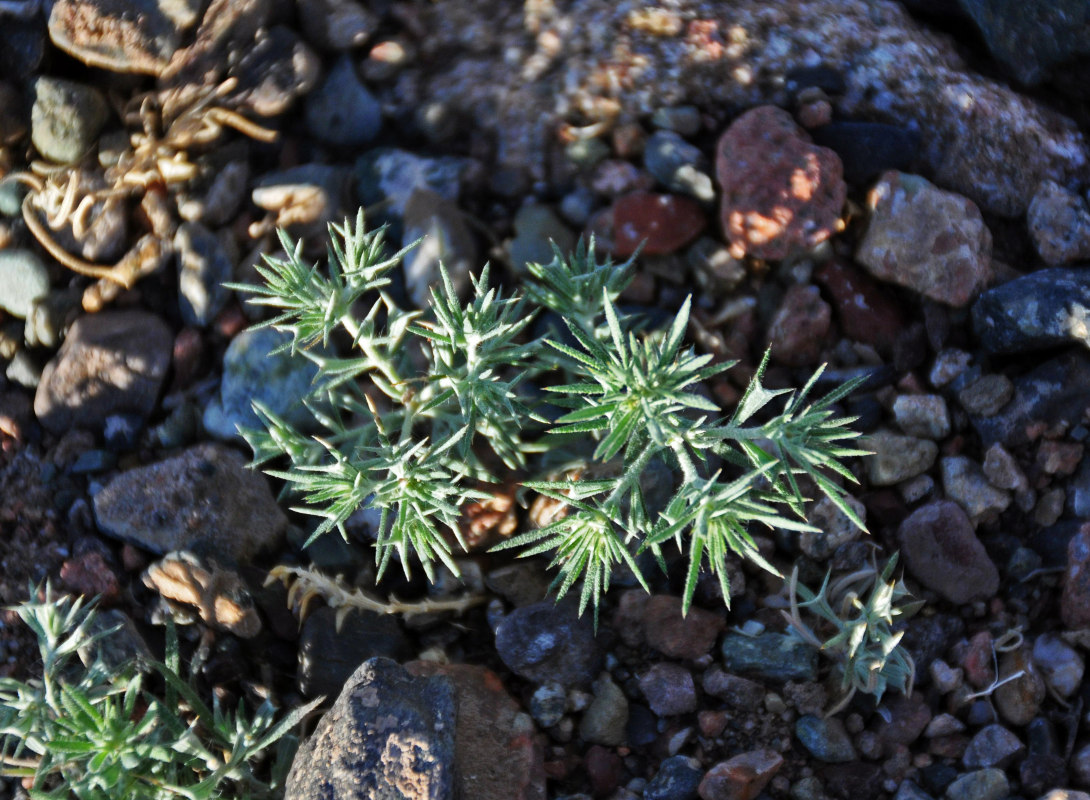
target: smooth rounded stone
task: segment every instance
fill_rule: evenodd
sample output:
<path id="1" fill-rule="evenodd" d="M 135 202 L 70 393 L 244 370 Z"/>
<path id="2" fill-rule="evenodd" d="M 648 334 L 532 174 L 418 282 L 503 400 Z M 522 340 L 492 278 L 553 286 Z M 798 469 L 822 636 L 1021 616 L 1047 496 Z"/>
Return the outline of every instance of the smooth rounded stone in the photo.
<path id="1" fill-rule="evenodd" d="M 692 673 L 681 665 L 669 662 L 658 662 L 639 678 L 639 686 L 652 711 L 660 717 L 671 716 L 689 713 L 697 709 L 697 698 Z"/>
<path id="2" fill-rule="evenodd" d="M 105 533 L 160 555 L 177 550 L 204 552 L 226 563 L 245 563 L 259 551 L 275 547 L 282 538 L 287 522 L 263 476 L 246 468 L 246 459 L 236 451 L 216 443 L 206 443 L 192 447 L 169 459 L 120 473 L 94 496 L 94 512 L 99 529 Z"/>
<path id="3" fill-rule="evenodd" d="M 453 685 L 456 716 L 454 739 L 455 761 L 454 797 L 481 800 L 546 800 L 546 790 L 543 743 L 530 718 L 507 692 L 498 675 L 483 666 L 466 664 L 442 664 L 434 662 L 412 661 L 404 667 L 411 674 L 417 676 L 443 676 Z"/>
<path id="4" fill-rule="evenodd" d="M 817 679 L 817 653 L 815 649 L 789 635 L 776 633 L 765 633 L 755 636 L 729 633 L 724 637 L 721 647 L 724 666 L 728 671 L 776 681 L 798 680 L 813 681 Z"/>
<path id="5" fill-rule="evenodd" d="M 88 65 L 122 73 L 140 73 L 158 76 L 166 67 L 178 46 L 182 32 L 196 21 L 199 5 L 191 0 L 180 2 L 163 2 L 159 0 L 57 0 L 52 6 L 48 26 L 53 44 Z"/>
<path id="6" fill-rule="evenodd" d="M 897 535 L 906 568 L 921 583 L 954 603 L 959 604 L 994 596 L 999 587 L 999 573 L 976 535 L 971 522 L 961 506 L 949 500 L 940 500 L 928 504 L 916 510 L 902 522 Z"/>
<path id="7" fill-rule="evenodd" d="M 549 728 L 557 724 L 563 716 L 567 708 L 567 692 L 564 687 L 556 683 L 545 683 L 534 690 L 530 700 L 530 711 L 533 718 L 542 728 Z"/>
<path id="8" fill-rule="evenodd" d="M 827 239 L 836 232 L 846 195 L 841 162 L 833 150 L 815 145 L 785 110 L 766 104 L 749 110 L 734 120 L 719 140 L 716 151 L 716 174 L 722 188 L 721 223 L 735 258 L 747 254 L 757 258 L 778 260 L 809 250 Z"/>
<path id="9" fill-rule="evenodd" d="M 644 638 L 649 645 L 661 653 L 671 658 L 695 660 L 711 652 L 718 636 L 725 627 L 725 616 L 692 606 L 687 615 L 682 617 L 682 598 L 669 595 L 656 595 L 648 599 L 643 611 Z"/>
<path id="10" fill-rule="evenodd" d="M 179 302 L 182 319 L 186 324 L 205 328 L 223 308 L 230 296 L 230 291 L 223 284 L 232 278 L 233 264 L 219 237 L 198 222 L 185 222 L 179 226 L 173 242 L 176 254 L 179 282 Z"/>
<path id="11" fill-rule="evenodd" d="M 351 676 L 362 663 L 371 658 L 382 657 L 401 662 L 412 656 L 412 649 L 396 618 L 367 611 L 351 611 L 337 627 L 337 610 L 323 606 L 307 616 L 302 626 L 299 644 L 297 675 L 299 690 L 307 697 L 325 696 L 330 697 L 337 695 Z"/>
<path id="12" fill-rule="evenodd" d="M 868 229 L 856 251 L 856 260 L 876 277 L 913 290 L 935 301 L 956 307 L 968 304 L 990 280 L 992 239 L 976 205 L 965 197 L 940 190 L 923 178 L 915 175 L 891 171 L 884 174 L 868 194 L 867 205 L 870 215 Z"/>
<path id="13" fill-rule="evenodd" d="M 830 328 L 832 315 L 831 308 L 822 298 L 818 286 L 794 284 L 789 287 L 769 324 L 768 343 L 773 361 L 790 366 L 802 367 L 814 364 L 818 359 Z"/>
<path id="14" fill-rule="evenodd" d="M 321 85 L 306 97 L 304 116 L 308 130 L 314 137 L 327 144 L 339 147 L 360 147 L 374 139 L 381 130 L 383 121 L 381 105 L 359 79 L 352 59 L 346 55 L 338 59 Z"/>
<path id="15" fill-rule="evenodd" d="M 795 728 L 795 736 L 810 754 L 820 761 L 827 763 L 840 763 L 855 760 L 858 756 L 842 721 L 836 717 L 824 718 L 812 715 L 804 715 L 797 720 Z"/>
<path id="16" fill-rule="evenodd" d="M 988 480 L 980 466 L 966 456 L 949 456 L 941 459 L 940 464 L 943 488 L 948 498 L 960 504 L 974 521 L 994 518 L 1009 506 L 1011 498 L 1007 492 L 992 485 Z"/>
<path id="17" fill-rule="evenodd" d="M 700 149 L 682 138 L 679 134 L 671 130 L 659 130 L 646 140 L 643 156 L 645 169 L 668 191 L 690 196 L 704 203 L 711 203 L 715 198 L 715 191 L 709 171 L 710 165 Z"/>
<path id="18" fill-rule="evenodd" d="M 285 170 L 266 173 L 256 183 L 251 194 L 252 202 L 261 208 L 276 214 L 279 221 L 292 235 L 304 238 L 313 235 L 325 236 L 329 222 L 342 222 L 338 217 L 341 212 L 342 201 L 348 176 L 346 170 L 341 167 L 312 163 L 307 163 Z"/>
<path id="19" fill-rule="evenodd" d="M 945 794 L 946 800 L 1001 800 L 1007 797 L 1009 790 L 1009 783 L 1005 774 L 1002 770 L 994 768 L 986 768 L 959 776 L 946 787 Z"/>
<path id="20" fill-rule="evenodd" d="M 404 226 L 403 247 L 421 240 L 402 260 L 406 289 L 413 303 L 419 308 L 428 308 L 432 289 L 439 289 L 442 294 L 440 264 L 444 267 L 457 294 L 461 296 L 469 292 L 471 272 L 480 268 L 476 240 L 466 222 L 465 216 L 453 202 L 430 190 L 419 189 L 413 193 L 405 207 L 403 219 Z"/>
<path id="21" fill-rule="evenodd" d="M 697 800 L 697 793 L 703 774 L 700 762 L 694 758 L 675 754 L 661 762 L 655 775 L 644 788 L 642 800 Z"/>
<path id="22" fill-rule="evenodd" d="M 951 426 L 948 408 L 945 399 L 940 395 L 899 395 L 893 404 L 893 414 L 896 423 L 906 435 L 938 441 L 943 439 L 950 434 Z"/>
<path id="23" fill-rule="evenodd" d="M 313 734 L 302 743 L 294 759 L 286 784 L 285 800 L 373 800 L 379 798 L 411 797 L 415 800 L 443 800 L 455 796 L 455 753 L 456 719 L 455 690 L 451 680 L 441 675 L 415 677 L 392 660 L 377 658 L 366 661 L 353 673 L 330 710 L 323 716 Z"/>
<path id="24" fill-rule="evenodd" d="M 913 166 L 919 150 L 920 133 L 900 126 L 873 122 L 838 120 L 811 130 L 810 133 L 816 144 L 832 149 L 840 157 L 843 167 L 845 180 L 852 185 L 861 186 L 874 179 L 887 170 L 904 170 Z"/>
<path id="25" fill-rule="evenodd" d="M 274 350 L 290 340 L 290 334 L 264 328 L 240 333 L 231 342 L 224 355 L 223 374 L 219 395 L 211 400 L 203 415 L 203 423 L 206 430 L 218 438 L 229 441 L 239 438 L 238 427 L 261 428 L 262 424 L 251 404 L 257 400 L 296 427 L 307 429 L 315 426 L 314 418 L 301 402 L 311 389 L 318 368 L 314 363 L 302 357 L 294 357 L 287 351 L 274 354 Z"/>
<path id="26" fill-rule="evenodd" d="M 608 746 L 619 746 L 625 743 L 626 730 L 629 716 L 628 701 L 621 689 L 609 678 L 608 674 L 604 674 L 593 683 L 594 698 L 583 714 L 579 729 L 581 738 L 586 742 Z"/>
<path id="27" fill-rule="evenodd" d="M 704 776 L 698 788 L 698 793 L 701 800 L 755 800 L 779 770 L 785 759 L 773 749 L 762 749 L 742 753 L 712 766 Z"/>
<path id="28" fill-rule="evenodd" d="M 835 504 L 828 497 L 822 497 L 809 511 L 807 518 L 818 531 L 804 531 L 799 534 L 799 547 L 808 556 L 820 562 L 829 559 L 840 546 L 856 540 L 861 536 L 862 530 Z M 853 510 L 862 522 L 866 523 L 866 510 L 864 504 L 849 495 L 844 501 Z"/>
<path id="29" fill-rule="evenodd" d="M 622 259 L 634 255 L 637 251 L 647 256 L 671 254 L 688 244 L 704 230 L 706 221 L 703 210 L 695 200 L 680 195 L 635 191 L 617 197 L 608 213 L 612 222 L 613 253 Z"/>
<path id="30" fill-rule="evenodd" d="M 1045 180 L 1038 188 L 1027 210 L 1027 226 L 1037 252 L 1046 264 L 1055 267 L 1090 258 L 1090 212 L 1085 201 L 1077 194 L 1050 180 Z"/>
<path id="31" fill-rule="evenodd" d="M 555 603 L 550 599 L 514 610 L 504 618 L 496 630 L 496 646 L 499 657 L 510 669 L 529 681 L 539 684 L 553 682 L 569 687 L 590 684 L 598 675 L 603 657 L 595 636 L 593 622 L 588 616 L 579 617 L 576 603 L 569 602 Z"/>
<path id="32" fill-rule="evenodd" d="M 998 441 L 1010 449 L 1028 443 L 1032 432 L 1064 424 L 1072 428 L 1082 422 L 1086 406 L 1085 386 L 1090 385 L 1090 356 L 1079 348 L 1046 361 L 1015 379 L 1012 399 L 996 414 L 989 417 L 971 417 L 970 421 L 980 438 L 985 449 Z"/>
<path id="33" fill-rule="evenodd" d="M 29 191 L 29 187 L 13 180 L 8 181 L 0 181 L 0 215 L 7 217 L 14 217 L 20 215 L 23 200 Z"/>
<path id="34" fill-rule="evenodd" d="M 1026 746 L 1013 732 L 999 724 L 991 724 L 978 731 L 970 741 L 962 757 L 962 764 L 969 769 L 978 769 L 990 767 L 1004 768 L 1025 752 Z"/>
<path id="35" fill-rule="evenodd" d="M 45 266 L 33 251 L 16 248 L 0 250 L 0 308 L 18 318 L 25 319 L 35 303 L 48 295 L 50 287 L 48 272 Z"/>
<path id="36" fill-rule="evenodd" d="M 153 409 L 170 363 L 173 337 L 168 327 L 156 315 L 136 310 L 104 312 L 79 318 L 71 327 L 63 345 L 43 371 L 34 402 L 35 413 L 42 425 L 55 434 L 73 427 L 99 428 L 111 414 L 130 412 L 146 418 Z"/>
<path id="37" fill-rule="evenodd" d="M 78 160 L 89 151 L 109 116 L 109 108 L 105 98 L 99 90 L 84 84 L 56 78 L 40 77 L 34 83 L 31 116 L 31 140 L 38 152 L 48 160 L 60 163 L 70 163 Z"/>
<path id="38" fill-rule="evenodd" d="M 1020 726 L 1029 724 L 1038 714 L 1047 692 L 1045 683 L 1032 661 L 1029 647 L 1023 646 L 1003 654 L 999 661 L 998 679 L 1002 684 L 994 692 L 994 702 L 1001 718 L 1012 725 Z M 1019 677 L 1008 680 L 1018 673 L 1022 673 Z"/>
<path id="39" fill-rule="evenodd" d="M 576 247 L 576 237 L 571 231 L 549 206 L 537 204 L 524 205 L 516 212 L 513 222 L 515 234 L 508 247 L 508 252 L 512 268 L 518 276 L 526 273 L 528 264 L 533 263 L 547 265 L 555 258 L 554 244 L 565 258 Z"/>
<path id="40" fill-rule="evenodd" d="M 1060 608 L 1061 618 L 1068 629 L 1076 629 L 1090 627 L 1090 523 L 1082 523 L 1067 545 L 1064 577 Z"/>
<path id="41" fill-rule="evenodd" d="M 992 55 L 1022 84 L 1032 86 L 1046 80 L 1055 67 L 1090 52 L 1086 31 L 1090 13 L 1082 0 L 1056 0 L 1039 6 L 1012 0 L 959 0 L 957 4 L 968 18 L 972 20 Z"/>
<path id="42" fill-rule="evenodd" d="M 297 5 L 297 18 L 307 40 L 318 49 L 339 52 L 359 47 L 365 44 L 377 28 L 379 19 L 375 12 L 356 0 L 301 0 Z"/>
<path id="43" fill-rule="evenodd" d="M 973 330 L 985 349 L 994 353 L 1019 353 L 1077 343 L 1090 346 L 1090 272 L 1083 269 L 1054 268 L 1037 271 L 1006 282 L 983 293 L 972 307 Z"/>
<path id="44" fill-rule="evenodd" d="M 933 441 L 906 436 L 883 430 L 869 435 L 862 442 L 862 448 L 872 451 L 874 455 L 865 460 L 870 484 L 877 486 L 891 486 L 914 477 L 930 469 L 938 454 L 938 447 Z"/>

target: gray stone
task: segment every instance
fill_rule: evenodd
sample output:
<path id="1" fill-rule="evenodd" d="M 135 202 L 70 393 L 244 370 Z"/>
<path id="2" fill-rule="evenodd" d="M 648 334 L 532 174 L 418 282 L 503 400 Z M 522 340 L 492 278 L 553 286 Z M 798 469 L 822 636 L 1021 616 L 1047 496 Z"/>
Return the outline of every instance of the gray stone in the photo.
<path id="1" fill-rule="evenodd" d="M 178 550 L 186 550 L 208 555 L 226 564 L 244 563 L 260 551 L 273 548 L 281 541 L 288 521 L 277 505 L 266 480 L 262 475 L 246 468 L 246 461 L 241 454 L 218 443 L 205 443 L 193 447 L 172 458 L 120 473 L 94 496 L 94 511 L 99 530 L 159 555 Z"/>
<path id="2" fill-rule="evenodd" d="M 944 398 L 939 395 L 899 395 L 894 403 L 893 412 L 896 423 L 906 435 L 939 441 L 949 435 L 951 428 L 948 409 Z"/>
<path id="3" fill-rule="evenodd" d="M 619 687 L 605 673 L 593 683 L 594 698 L 583 714 L 579 729 L 580 735 L 586 742 L 608 746 L 618 746 L 624 744 L 628 719 L 628 701 Z"/>
<path id="4" fill-rule="evenodd" d="M 993 353 L 1018 353 L 1077 343 L 1090 346 L 1090 272 L 1082 269 L 1053 268 L 1034 272 L 1004 283 L 983 293 L 972 307 L 973 329 L 984 348 Z"/>
<path id="5" fill-rule="evenodd" d="M 978 769 L 990 767 L 1004 768 L 1025 752 L 1025 746 L 1014 733 L 996 722 L 984 727 L 974 735 L 967 746 L 962 758 L 963 765 L 969 769 Z"/>
<path id="6" fill-rule="evenodd" d="M 663 760 L 659 766 L 658 771 L 645 787 L 643 793 L 643 800 L 698 800 L 697 790 L 703 775 L 703 770 L 699 761 L 692 757 L 677 755 Z"/>
<path id="7" fill-rule="evenodd" d="M 309 132 L 320 141 L 339 147 L 359 147 L 368 143 L 380 133 L 383 121 L 381 105 L 359 79 L 352 59 L 345 54 L 336 62 L 320 86 L 305 98 L 305 119 Z"/>
<path id="8" fill-rule="evenodd" d="M 513 223 L 515 234 L 508 248 L 512 268 L 518 276 L 525 274 L 529 263 L 548 264 L 554 259 L 553 242 L 565 257 L 572 251 L 577 240 L 570 230 L 548 206 L 533 204 L 522 206 L 516 214 Z"/>
<path id="9" fill-rule="evenodd" d="M 419 189 L 413 193 L 405 207 L 403 219 L 404 228 L 403 247 L 421 240 L 403 259 L 402 263 L 408 295 L 418 308 L 428 308 L 433 287 L 442 295 L 440 267 L 444 267 L 458 296 L 464 297 L 469 290 L 471 273 L 480 269 L 476 241 L 465 220 L 465 216 L 454 203 L 427 189 Z"/>
<path id="10" fill-rule="evenodd" d="M 817 653 L 814 648 L 786 634 L 765 633 L 754 637 L 737 634 L 727 634 L 724 638 L 721 647 L 724 664 L 728 671 L 778 681 L 798 680 L 811 681 L 817 680 Z"/>
<path id="11" fill-rule="evenodd" d="M 179 302 L 182 319 L 189 325 L 206 327 L 223 308 L 230 296 L 230 291 L 223 284 L 232 280 L 233 264 L 219 237 L 198 222 L 187 222 L 180 225 L 174 238 L 179 281 Z"/>
<path id="12" fill-rule="evenodd" d="M 99 428 L 110 414 L 130 412 L 146 418 L 153 409 L 170 362 L 173 337 L 168 327 L 157 317 L 144 311 L 110 311 L 80 318 L 73 324 L 62 347 L 45 368 L 35 398 L 35 413 L 43 426 L 56 433 L 75 427 Z"/>
<path id="13" fill-rule="evenodd" d="M 889 486 L 919 475 L 930 468 L 938 454 L 938 446 L 932 441 L 901 435 L 888 431 L 879 431 L 863 439 L 863 448 L 872 451 L 874 455 L 865 460 L 870 483 L 877 486 Z"/>
<path id="14" fill-rule="evenodd" d="M 35 253 L 29 250 L 14 248 L 0 251 L 0 308 L 19 318 L 26 319 L 34 303 L 47 296 L 50 287 L 48 273 L 45 266 Z"/>
<path id="15" fill-rule="evenodd" d="M 89 151 L 109 116 L 109 109 L 105 97 L 97 89 L 77 82 L 41 76 L 34 83 L 31 116 L 31 139 L 38 152 L 48 160 L 63 163 L 70 163 L 78 160 Z"/>
<path id="16" fill-rule="evenodd" d="M 931 502 L 918 509 L 903 521 L 898 531 L 898 539 L 907 570 L 920 582 L 952 602 L 960 604 L 976 599 L 985 599 L 994 595 L 999 585 L 999 573 L 975 533 L 971 523 L 961 505 L 947 500 Z"/>
<path id="17" fill-rule="evenodd" d="M 947 800 L 1000 800 L 1008 795 L 1010 786 L 1006 776 L 1002 770 L 994 768 L 988 768 L 961 775 L 946 787 L 945 796 Z"/>
<path id="18" fill-rule="evenodd" d="M 285 800 L 393 800 L 398 797 L 415 800 L 446 800 L 455 794 L 455 696 L 451 681 L 443 676 L 414 677 L 392 660 L 377 658 L 363 663 L 353 674 L 312 735 L 299 748 L 287 780 Z"/>
<path id="19" fill-rule="evenodd" d="M 1007 492 L 992 485 L 988 480 L 980 466 L 966 456 L 948 456 L 940 460 L 943 488 L 947 497 L 959 503 L 974 521 L 993 518 L 1006 509 L 1010 503 L 1010 497 Z"/>
<path id="20" fill-rule="evenodd" d="M 1043 261 L 1050 266 L 1060 266 L 1090 257 L 1090 214 L 1082 197 L 1051 180 L 1045 180 L 1038 188 L 1027 210 L 1027 226 L 1036 248 Z"/>
<path id="21" fill-rule="evenodd" d="M 856 760 L 858 756 L 842 721 L 836 717 L 825 718 L 812 715 L 804 715 L 797 720 L 795 729 L 796 737 L 809 753 L 822 762 L 831 763 L 840 763 Z"/>
<path id="22" fill-rule="evenodd" d="M 469 163 L 466 159 L 449 156 L 433 158 L 422 157 L 404 150 L 388 147 L 372 148 L 355 162 L 355 170 L 359 200 L 363 206 L 368 207 L 381 203 L 386 217 L 400 224 L 406 204 L 414 191 L 419 188 L 427 188 L 451 201 L 458 201 L 462 176 Z M 391 238 L 399 238 L 400 233 L 391 232 Z"/>
<path id="23" fill-rule="evenodd" d="M 570 602 L 555 603 L 551 599 L 513 610 L 496 628 L 496 646 L 499 657 L 508 667 L 525 679 L 538 684 L 553 682 L 569 687 L 590 684 L 598 674 L 603 655 L 596 640 L 592 619 L 578 616 L 576 603 Z"/>
<path id="24" fill-rule="evenodd" d="M 545 683 L 534 690 L 530 700 L 530 709 L 532 717 L 545 729 L 557 724 L 562 719 L 567 707 L 567 693 L 564 687 L 556 683 Z"/>
<path id="25" fill-rule="evenodd" d="M 843 544 L 856 540 L 861 536 L 862 530 L 852 522 L 850 518 L 827 497 L 823 497 L 814 504 L 808 515 L 809 521 L 818 531 L 804 531 L 799 534 L 799 546 L 806 555 L 819 561 L 826 561 Z M 853 510 L 862 522 L 866 523 L 866 510 L 864 505 L 853 497 L 847 496 L 845 501 L 849 508 Z"/>
<path id="26" fill-rule="evenodd" d="M 219 395 L 210 402 L 204 413 L 203 422 L 207 431 L 218 438 L 229 440 L 239 438 L 238 427 L 261 428 L 261 423 L 251 404 L 259 400 L 272 411 L 297 427 L 308 429 L 315 425 L 314 419 L 301 402 L 311 389 L 317 370 L 316 365 L 302 357 L 294 357 L 288 351 L 272 354 L 274 350 L 290 340 L 290 335 L 266 328 L 241 333 L 233 339 L 224 356 L 224 372 Z"/>
<path id="27" fill-rule="evenodd" d="M 645 168 L 662 186 L 670 191 L 691 196 L 702 202 L 709 203 L 715 201 L 715 189 L 709 172 L 710 166 L 707 159 L 699 148 L 683 139 L 679 134 L 667 129 L 653 134 L 646 142 L 643 155 Z"/>
<path id="28" fill-rule="evenodd" d="M 678 715 L 693 712 L 697 707 L 697 698 L 692 673 L 682 665 L 671 662 L 660 662 L 655 664 L 640 677 L 639 682 L 640 689 L 653 712 L 661 717 Z"/>

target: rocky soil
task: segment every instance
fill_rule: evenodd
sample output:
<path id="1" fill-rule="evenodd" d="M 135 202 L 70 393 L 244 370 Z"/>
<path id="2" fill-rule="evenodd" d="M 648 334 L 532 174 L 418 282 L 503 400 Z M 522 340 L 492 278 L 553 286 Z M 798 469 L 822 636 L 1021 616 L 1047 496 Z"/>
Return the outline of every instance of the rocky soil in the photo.
<path id="1" fill-rule="evenodd" d="M 153 651 L 168 614 L 179 621 L 204 688 L 226 700 L 270 696 L 286 707 L 323 694 L 335 711 L 310 728 L 289 782 L 288 797 L 520 798 L 1026 800 L 1090 799 L 1090 685 L 1083 676 L 1090 635 L 1090 214 L 1089 3 L 988 0 L 751 0 L 666 2 L 446 0 L 138 0 L 0 0 L 0 241 L 0 602 L 17 603 L 43 578 L 128 616 Z M 764 557 L 811 586 L 899 553 L 908 589 L 926 604 L 902 629 L 917 670 L 911 694 L 856 695 L 844 709 L 832 662 L 785 633 L 783 581 L 746 564 L 732 564 L 729 611 L 715 579 L 700 584 L 693 610 L 680 616 L 681 573 L 660 576 L 650 596 L 620 580 L 607 597 L 599 627 L 548 597 L 545 564 L 491 555 L 487 546 L 537 517 L 506 490 L 466 515 L 478 546 L 461 560 L 466 582 L 375 581 L 366 511 L 353 518 L 348 543 L 328 536 L 303 549 L 312 522 L 275 498 L 280 485 L 245 466 L 249 453 L 235 426 L 255 424 L 254 398 L 290 417 L 314 374 L 275 350 L 282 341 L 224 282 L 249 280 L 283 227 L 321 258 L 325 227 L 361 207 L 399 243 L 426 235 L 437 245 L 412 254 L 394 291 L 406 304 L 422 302 L 442 260 L 460 286 L 488 259 L 512 288 L 532 263 L 592 232 L 603 252 L 623 260 L 644 243 L 624 303 L 672 313 L 692 293 L 691 337 L 702 351 L 740 363 L 707 391 L 729 410 L 770 345 L 769 386 L 797 386 L 826 362 L 825 389 L 856 375 L 867 380 L 844 404 L 874 455 L 852 463 L 855 505 L 870 531 L 863 535 L 826 501 L 809 510 L 821 533 L 753 530 Z M 354 589 L 405 600 L 479 598 L 461 612 L 398 617 L 342 609 Z M 35 647 L 10 613 L 0 619 L 0 673 L 33 674 Z"/>

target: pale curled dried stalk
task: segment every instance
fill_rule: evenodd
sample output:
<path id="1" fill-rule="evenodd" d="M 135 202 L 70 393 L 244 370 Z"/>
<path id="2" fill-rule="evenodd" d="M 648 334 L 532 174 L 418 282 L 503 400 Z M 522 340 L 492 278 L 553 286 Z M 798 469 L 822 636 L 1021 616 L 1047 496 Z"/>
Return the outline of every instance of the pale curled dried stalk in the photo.
<path id="1" fill-rule="evenodd" d="M 384 601 L 360 590 L 348 587 L 340 577 L 331 578 L 311 568 L 279 565 L 270 569 L 265 585 L 280 581 L 288 590 L 287 605 L 299 615 L 300 625 L 307 615 L 310 602 L 315 598 L 322 598 L 330 608 L 335 610 L 335 627 L 338 632 L 348 614 L 355 609 L 386 615 L 400 615 L 407 618 L 428 614 L 447 612 L 462 614 L 470 608 L 483 603 L 486 598 L 482 595 L 467 594 L 460 597 L 447 600 L 434 600 L 428 599 L 412 602 L 401 601 L 392 595 Z"/>

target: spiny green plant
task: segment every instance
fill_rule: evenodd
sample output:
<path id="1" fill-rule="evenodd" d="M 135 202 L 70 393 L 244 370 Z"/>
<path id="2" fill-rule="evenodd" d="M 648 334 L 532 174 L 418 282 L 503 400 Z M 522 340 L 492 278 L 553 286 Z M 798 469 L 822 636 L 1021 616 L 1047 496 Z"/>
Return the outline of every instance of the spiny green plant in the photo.
<path id="1" fill-rule="evenodd" d="M 904 630 L 893 631 L 895 624 L 909 618 L 921 608 L 923 601 L 908 601 L 910 594 L 901 579 L 891 579 L 899 556 L 895 553 L 880 571 L 873 565 L 842 577 L 831 583 L 831 572 L 827 574 L 819 591 L 815 593 L 797 581 L 797 567 L 787 583 L 790 610 L 782 612 L 788 623 L 788 632 L 796 638 L 813 646 L 834 661 L 841 676 L 841 688 L 845 694 L 829 713 L 835 713 L 846 705 L 857 691 L 873 695 L 878 701 L 889 687 L 910 695 L 915 675 L 915 664 L 910 654 L 899 646 Z M 802 608 L 817 617 L 819 627 L 832 634 L 825 641 L 801 618 Z"/>
<path id="2" fill-rule="evenodd" d="M 118 629 L 96 626 L 94 607 L 55 593 L 48 584 L 41 590 L 31 585 L 29 600 L 12 608 L 37 637 L 42 664 L 42 676 L 25 681 L 0 677 L 0 774 L 26 779 L 33 800 L 78 798 L 82 800 L 167 800 L 172 797 L 199 800 L 229 796 L 239 798 L 273 797 L 283 784 L 296 740 L 289 732 L 319 701 L 300 707 L 276 722 L 274 707 L 267 701 L 250 717 L 241 703 L 236 714 L 226 711 L 215 698 L 210 709 L 190 683 L 180 677 L 180 658 L 173 628 L 168 628 L 166 662 L 109 664 L 100 645 Z M 259 778 L 253 767 L 272 745 L 279 745 L 268 779 Z M 166 688 L 161 699 L 145 688 L 146 671 L 153 670 L 163 678 Z"/>
<path id="3" fill-rule="evenodd" d="M 731 367 L 684 344 L 691 302 L 686 300 L 666 330 L 641 332 L 639 318 L 618 308 L 615 301 L 631 278 L 632 260 L 618 265 L 596 259 L 593 242 L 567 257 L 557 250 L 551 263 L 530 265 L 523 296 L 506 296 L 489 285 L 488 268 L 473 280 L 469 300 L 462 303 L 444 269 L 425 310 L 404 310 L 390 294 L 391 274 L 406 250 L 388 256 L 382 229 L 368 233 L 361 211 L 354 224 L 331 225 L 327 267 L 303 260 L 301 246 L 281 232 L 285 256 L 267 257 L 259 268 L 264 285 L 231 285 L 277 313 L 262 324 L 290 334 L 285 348 L 315 363 L 319 373 L 307 402 L 320 434 L 309 436 L 261 404 L 255 406 L 264 427 L 242 430 L 260 466 L 286 455 L 289 465 L 266 470 L 303 499 L 298 511 L 322 517 L 313 537 L 339 527 L 363 504 L 382 512 L 376 542 L 380 576 L 396 553 L 407 575 L 415 557 L 431 579 L 436 560 L 458 573 L 451 547 L 464 546 L 458 522 L 463 503 L 488 496 L 481 485 L 500 483 L 514 470 L 547 473 L 547 461 L 596 462 L 609 478 L 526 480 L 524 485 L 567 506 L 553 523 L 517 536 L 500 546 L 523 548 L 521 555 L 551 553 L 559 596 L 580 584 L 580 613 L 592 604 L 596 613 L 615 569 L 624 565 L 647 587 L 636 556 L 646 551 L 665 566 L 663 547 L 673 541 L 689 558 L 683 608 L 688 611 L 702 565 L 715 574 L 729 599 L 725 558 L 733 551 L 771 570 L 752 542 L 751 525 L 812 531 L 804 517 L 804 484 L 815 486 L 862 528 L 835 477 L 854 480 L 842 460 L 866 453 L 850 446 L 852 418 L 835 416 L 834 406 L 858 385 L 851 381 L 815 401 L 810 397 L 823 371 L 819 370 L 799 391 L 764 387 L 767 353 L 737 408 L 727 415 L 700 386 Z M 666 462 L 682 478 L 663 508 L 650 506 L 641 485 L 653 463 Z M 349 356 L 330 355 L 337 327 Z M 534 337 L 529 326 L 538 314 L 544 315 Z"/>

